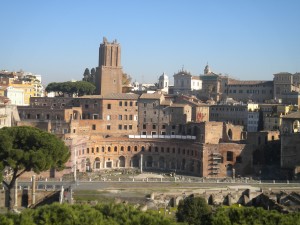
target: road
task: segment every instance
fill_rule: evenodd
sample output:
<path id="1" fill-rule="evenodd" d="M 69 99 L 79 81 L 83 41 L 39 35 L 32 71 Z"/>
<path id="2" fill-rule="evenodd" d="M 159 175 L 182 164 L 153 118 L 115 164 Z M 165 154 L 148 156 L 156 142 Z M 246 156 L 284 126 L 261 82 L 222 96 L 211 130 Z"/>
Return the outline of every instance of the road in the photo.
<path id="1" fill-rule="evenodd" d="M 90 190 L 129 189 L 167 189 L 204 189 L 227 188 L 245 188 L 249 187 L 265 189 L 289 190 L 300 191 L 300 183 L 280 183 L 276 182 L 264 183 L 256 183 L 234 182 L 236 183 L 228 182 L 190 182 L 186 181 L 174 182 L 169 182 L 153 181 L 149 182 L 143 181 L 81 181 L 77 182 L 61 181 L 36 181 L 37 189 L 58 190 L 63 186 L 66 188 L 71 186 L 75 190 Z M 31 186 L 31 182 L 27 181 L 28 182 L 22 181 L 17 184 L 22 188 L 27 188 Z"/>

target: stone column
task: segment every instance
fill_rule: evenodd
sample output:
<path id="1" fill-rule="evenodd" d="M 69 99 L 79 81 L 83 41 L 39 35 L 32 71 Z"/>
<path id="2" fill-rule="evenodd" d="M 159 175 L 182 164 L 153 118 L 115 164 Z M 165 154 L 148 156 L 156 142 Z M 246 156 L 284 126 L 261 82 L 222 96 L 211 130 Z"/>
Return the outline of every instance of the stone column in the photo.
<path id="1" fill-rule="evenodd" d="M 36 177 L 34 174 L 32 177 L 32 205 L 34 205 L 36 201 Z"/>
<path id="2" fill-rule="evenodd" d="M 143 154 L 141 154 L 140 161 L 140 173 L 143 173 Z"/>

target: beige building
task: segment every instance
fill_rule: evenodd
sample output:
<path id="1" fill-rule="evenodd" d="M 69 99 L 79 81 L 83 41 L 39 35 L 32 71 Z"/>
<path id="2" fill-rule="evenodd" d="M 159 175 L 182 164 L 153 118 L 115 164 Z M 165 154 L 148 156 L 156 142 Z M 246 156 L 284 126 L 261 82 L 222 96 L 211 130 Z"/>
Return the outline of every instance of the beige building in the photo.
<path id="1" fill-rule="evenodd" d="M 194 76 L 189 73 L 190 72 L 184 71 L 183 69 L 177 73 L 173 75 L 174 79 L 174 85 L 173 89 L 174 94 L 197 94 L 202 88 L 202 81 L 201 81 L 199 76 Z"/>
<path id="2" fill-rule="evenodd" d="M 211 105 L 210 108 L 210 121 L 221 121 L 226 123 L 230 123 L 235 125 L 239 125 L 243 126 L 246 131 L 247 129 L 249 117 L 249 114 L 253 115 L 253 111 L 254 112 L 258 110 L 258 104 L 248 104 L 228 105 L 223 105 L 219 104 L 221 105 Z M 255 118 L 250 118 L 251 121 L 255 121 Z"/>
<path id="3" fill-rule="evenodd" d="M 237 101 L 248 102 L 250 101 L 258 103 L 264 102 L 273 98 L 273 82 L 271 81 L 242 81 L 231 79 L 229 79 L 225 89 L 224 94 L 228 97 L 232 98 Z"/>
<path id="4" fill-rule="evenodd" d="M 297 73 L 293 74 L 285 72 L 281 72 L 281 73 L 274 74 L 274 79 L 273 77 L 274 85 L 274 99 L 278 101 L 280 101 L 285 97 L 284 95 L 294 92 L 299 93 L 300 91 L 300 73 Z"/>
<path id="5" fill-rule="evenodd" d="M 283 131 L 281 135 L 281 167 L 286 169 L 290 169 L 294 171 L 296 171 L 296 168 L 300 166 L 300 113 L 299 111 L 283 116 L 282 119 L 282 129 Z M 295 172 L 294 172 L 295 175 L 297 173 Z"/>

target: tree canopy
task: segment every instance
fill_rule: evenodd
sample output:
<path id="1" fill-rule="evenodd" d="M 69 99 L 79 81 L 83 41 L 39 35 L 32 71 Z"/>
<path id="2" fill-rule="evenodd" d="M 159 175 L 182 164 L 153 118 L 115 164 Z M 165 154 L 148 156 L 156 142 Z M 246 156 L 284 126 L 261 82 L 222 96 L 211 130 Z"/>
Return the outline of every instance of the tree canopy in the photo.
<path id="1" fill-rule="evenodd" d="M 10 192 L 13 187 L 17 178 L 27 171 L 33 171 L 37 173 L 48 170 L 52 168 L 59 170 L 63 169 L 65 164 L 70 157 L 70 153 L 68 148 L 63 141 L 59 139 L 54 135 L 36 128 L 23 126 L 18 127 L 5 127 L 0 130 L 0 162 L 2 162 L 2 170 L 5 168 L 12 171 L 10 179 L 2 181 Z"/>
<path id="2" fill-rule="evenodd" d="M 126 73 L 123 73 L 122 76 L 122 85 L 129 85 L 130 84 L 132 79 L 131 76 Z"/>
<path id="3" fill-rule="evenodd" d="M 276 211 L 271 211 L 265 210 L 261 208 L 247 207 L 237 207 L 231 206 L 233 207 L 223 207 L 219 208 L 215 214 L 213 215 L 211 225 L 222 225 L 241 224 L 250 225 L 254 224 L 261 225 L 271 225 L 275 224 L 280 225 L 291 225 L 300 224 L 300 213 L 295 213 L 283 214 Z"/>
<path id="4" fill-rule="evenodd" d="M 178 221 L 181 222 L 186 222 L 190 225 L 194 225 L 209 224 L 210 222 L 211 211 L 211 207 L 209 206 L 204 198 L 198 197 L 188 197 L 183 200 L 180 201 L 178 207 L 176 215 Z"/>
<path id="5" fill-rule="evenodd" d="M 95 85 L 89 82 L 85 81 L 81 81 L 73 82 L 70 81 L 66 82 L 55 82 L 49 83 L 45 90 L 48 92 L 54 92 L 58 93 L 59 96 L 63 96 L 64 94 L 73 95 L 75 95 L 74 94 L 78 96 L 87 95 L 93 94 L 96 88 Z"/>
<path id="6" fill-rule="evenodd" d="M 93 206 L 87 205 L 72 205 L 53 203 L 55 204 L 40 207 L 34 210 L 32 209 L 26 209 L 19 215 L 15 215 L 9 214 L 4 216 L 0 214 L 0 218 L 1 224 L 28 224 L 32 225 L 37 224 L 76 225 L 90 224 L 97 225 L 95 224 L 104 225 L 137 225 L 141 224 L 146 225 L 169 225 L 176 224 L 175 222 L 160 215 L 156 212 L 143 212 L 129 205 L 117 204 L 106 204 Z"/>

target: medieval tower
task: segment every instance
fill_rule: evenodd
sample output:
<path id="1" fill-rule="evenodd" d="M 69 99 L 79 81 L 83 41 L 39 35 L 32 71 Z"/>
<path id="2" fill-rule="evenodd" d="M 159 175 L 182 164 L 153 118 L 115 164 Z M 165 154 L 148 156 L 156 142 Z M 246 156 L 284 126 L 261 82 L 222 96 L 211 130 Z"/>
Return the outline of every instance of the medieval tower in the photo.
<path id="1" fill-rule="evenodd" d="M 103 43 L 100 44 L 99 53 L 99 61 L 98 66 L 96 70 L 96 94 L 105 95 L 112 93 L 122 93 L 122 78 L 121 55 L 121 48 L 115 39 L 112 43 L 108 42 L 106 38 L 103 38 Z"/>

